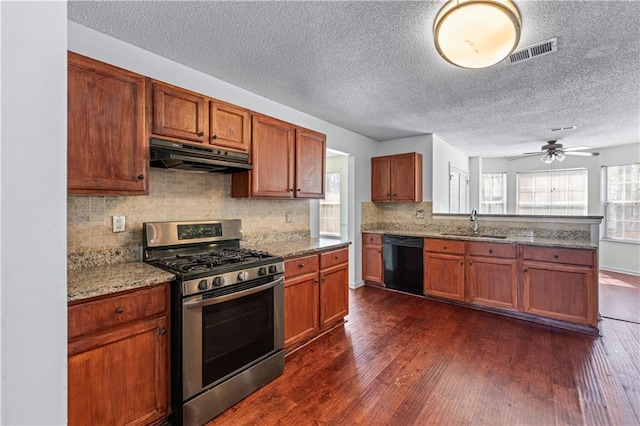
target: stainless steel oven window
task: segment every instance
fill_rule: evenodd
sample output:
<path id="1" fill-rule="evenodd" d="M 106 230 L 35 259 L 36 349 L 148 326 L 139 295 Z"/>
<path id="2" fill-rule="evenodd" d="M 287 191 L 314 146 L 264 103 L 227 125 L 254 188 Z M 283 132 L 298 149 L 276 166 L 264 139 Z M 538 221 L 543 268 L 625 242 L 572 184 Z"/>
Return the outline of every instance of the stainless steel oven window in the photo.
<path id="1" fill-rule="evenodd" d="M 183 395 L 185 400 L 197 394 L 203 390 L 232 376 L 237 372 L 247 368 L 278 350 L 282 349 L 284 340 L 283 319 L 284 312 L 283 299 L 283 278 L 268 283 L 235 293 L 207 299 L 201 295 L 185 298 L 183 306 Z"/>

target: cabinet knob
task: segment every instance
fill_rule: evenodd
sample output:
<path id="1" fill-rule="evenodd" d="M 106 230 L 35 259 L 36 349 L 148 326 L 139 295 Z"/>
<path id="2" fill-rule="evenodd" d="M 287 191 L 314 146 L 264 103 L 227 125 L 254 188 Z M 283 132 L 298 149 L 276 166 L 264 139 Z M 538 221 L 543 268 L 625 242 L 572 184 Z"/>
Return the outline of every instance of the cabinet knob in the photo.
<path id="1" fill-rule="evenodd" d="M 395 192 L 393 195 L 394 197 L 398 195 L 396 194 Z"/>
<path id="2" fill-rule="evenodd" d="M 559 257 L 559 255 L 557 254 L 555 254 L 553 255 L 554 259 L 558 259 Z"/>
<path id="3" fill-rule="evenodd" d="M 460 264 L 461 266 L 465 264 L 464 263 L 463 261 L 460 261 Z"/>
<path id="4" fill-rule="evenodd" d="M 124 308 L 122 307 L 117 307 L 115 310 L 116 313 L 118 314 L 122 314 L 124 312 Z"/>
<path id="5" fill-rule="evenodd" d="M 528 268 L 524 268 L 523 270 L 525 273 L 528 272 Z"/>
<path id="6" fill-rule="evenodd" d="M 473 261 L 470 261 L 469 264 L 471 267 L 473 265 Z"/>
<path id="7" fill-rule="evenodd" d="M 201 136 L 204 136 L 204 132 L 202 131 L 200 132 L 199 133 L 198 131 L 197 136 L 203 137 Z"/>
<path id="8" fill-rule="evenodd" d="M 214 140 L 218 138 L 217 134 L 214 135 L 210 138 L 213 139 L 214 139 Z"/>
<path id="9" fill-rule="evenodd" d="M 319 281 L 318 279 L 314 279 L 313 281 L 316 285 L 317 283 L 318 285 Z"/>
<path id="10" fill-rule="evenodd" d="M 137 176 L 137 179 L 142 180 L 145 178 L 144 174 L 141 174 Z"/>
<path id="11" fill-rule="evenodd" d="M 302 263 L 298 265 L 299 268 L 303 268 L 306 266 Z"/>
<path id="12" fill-rule="evenodd" d="M 493 253 L 493 250 L 491 249 L 489 249 L 489 253 Z"/>
<path id="13" fill-rule="evenodd" d="M 301 188 L 298 188 L 297 191 L 300 192 L 301 190 Z"/>
<path id="14" fill-rule="evenodd" d="M 443 250 L 446 250 L 447 248 L 447 246 L 443 246 Z"/>
<path id="15" fill-rule="evenodd" d="M 293 188 L 291 188 L 290 187 L 289 192 L 293 192 Z"/>
<path id="16" fill-rule="evenodd" d="M 333 256 L 336 258 L 334 259 L 340 259 L 340 256 L 338 255 Z"/>
<path id="17" fill-rule="evenodd" d="M 159 334 L 162 335 L 166 334 L 167 331 L 166 328 L 162 328 L 160 329 L 159 330 Z"/>
<path id="18" fill-rule="evenodd" d="M 381 253 L 381 250 L 378 250 L 378 253 Z"/>

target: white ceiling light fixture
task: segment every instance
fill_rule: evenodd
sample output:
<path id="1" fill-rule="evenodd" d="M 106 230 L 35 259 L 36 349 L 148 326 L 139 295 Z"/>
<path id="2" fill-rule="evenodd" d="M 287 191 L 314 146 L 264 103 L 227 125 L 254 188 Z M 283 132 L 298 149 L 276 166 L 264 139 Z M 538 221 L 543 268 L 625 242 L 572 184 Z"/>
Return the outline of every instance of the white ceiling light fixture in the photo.
<path id="1" fill-rule="evenodd" d="M 436 18 L 434 24 L 434 38 L 436 47 L 440 55 L 447 61 L 456 66 L 473 69 L 489 67 L 503 60 L 513 52 L 519 42 L 521 29 L 521 17 L 518 9 L 511 0 L 451 0 L 442 7 Z"/>

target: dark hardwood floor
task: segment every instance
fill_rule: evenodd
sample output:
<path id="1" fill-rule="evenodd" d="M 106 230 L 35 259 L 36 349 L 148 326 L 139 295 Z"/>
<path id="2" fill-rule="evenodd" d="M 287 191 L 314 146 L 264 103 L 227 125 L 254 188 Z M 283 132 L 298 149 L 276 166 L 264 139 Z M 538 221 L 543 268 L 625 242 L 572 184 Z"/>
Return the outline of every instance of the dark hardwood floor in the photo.
<path id="1" fill-rule="evenodd" d="M 350 292 L 351 301 L 348 322 L 287 356 L 284 374 L 208 423 L 209 426 L 266 424 L 299 425 L 432 425 L 640 425 L 640 324 L 625 320 L 603 318 L 600 323 L 601 337 L 586 335 L 371 287 L 363 287 Z M 638 291 L 616 292 L 614 287 L 601 302 L 601 311 L 614 312 L 615 297 L 630 298 L 631 316 L 640 300 Z M 622 282 L 639 290 L 636 277 L 618 274 L 611 278 L 618 281 L 617 288 L 628 289 Z M 623 309 L 622 317 L 630 313 Z"/>

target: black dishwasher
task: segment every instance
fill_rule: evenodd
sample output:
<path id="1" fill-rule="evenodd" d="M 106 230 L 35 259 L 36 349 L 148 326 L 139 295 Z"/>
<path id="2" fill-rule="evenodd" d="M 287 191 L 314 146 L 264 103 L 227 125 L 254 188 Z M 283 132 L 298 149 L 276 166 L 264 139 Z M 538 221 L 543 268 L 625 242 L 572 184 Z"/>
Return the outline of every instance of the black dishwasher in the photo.
<path id="1" fill-rule="evenodd" d="M 392 289 L 419 295 L 423 295 L 423 278 L 424 274 L 423 265 L 423 238 L 419 237 L 400 236 L 392 235 L 383 235 L 384 282 L 386 287 Z"/>

